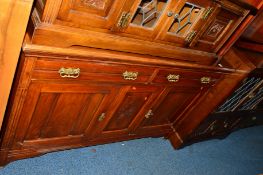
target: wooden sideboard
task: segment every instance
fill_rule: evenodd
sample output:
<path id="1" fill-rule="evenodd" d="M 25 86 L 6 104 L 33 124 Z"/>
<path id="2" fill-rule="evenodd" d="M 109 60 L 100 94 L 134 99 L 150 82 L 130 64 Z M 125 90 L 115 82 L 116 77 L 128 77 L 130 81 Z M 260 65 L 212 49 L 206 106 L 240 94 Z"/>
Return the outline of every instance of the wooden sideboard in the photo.
<path id="1" fill-rule="evenodd" d="M 238 57 L 231 51 L 235 56 L 225 58 L 217 55 L 218 50 L 223 48 L 225 43 L 236 31 L 240 31 L 239 25 L 250 16 L 251 6 L 241 6 L 230 1 L 199 1 L 191 0 L 187 1 L 144 0 L 140 1 L 98 0 L 60 0 L 56 1 L 48 0 L 36 1 L 25 39 L 18 69 L 1 135 L 0 164 L 4 165 L 10 161 L 40 155 L 48 152 L 132 139 L 148 137 L 164 137 L 170 140 L 175 149 L 180 147 L 188 136 L 232 91 L 255 67 L 246 60 Z"/>

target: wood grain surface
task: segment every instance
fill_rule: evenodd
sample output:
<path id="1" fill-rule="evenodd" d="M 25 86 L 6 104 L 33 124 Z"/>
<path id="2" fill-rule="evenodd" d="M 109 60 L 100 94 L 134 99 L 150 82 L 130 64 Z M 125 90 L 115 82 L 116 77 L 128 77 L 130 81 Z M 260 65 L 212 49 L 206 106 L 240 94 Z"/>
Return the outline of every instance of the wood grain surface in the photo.
<path id="1" fill-rule="evenodd" d="M 14 75 L 17 64 L 21 46 L 28 20 L 33 0 L 1 0 L 0 5 L 0 64 L 0 121 L 0 128 L 2 123 L 10 91 L 13 80 Z"/>

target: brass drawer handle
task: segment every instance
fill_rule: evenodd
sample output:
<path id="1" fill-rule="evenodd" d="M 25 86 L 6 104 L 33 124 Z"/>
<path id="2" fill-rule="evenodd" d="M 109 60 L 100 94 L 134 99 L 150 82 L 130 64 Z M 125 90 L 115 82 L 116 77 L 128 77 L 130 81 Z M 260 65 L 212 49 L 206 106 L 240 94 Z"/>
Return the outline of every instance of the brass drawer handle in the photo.
<path id="1" fill-rule="evenodd" d="M 100 122 L 104 120 L 106 116 L 105 112 L 104 114 L 103 112 L 98 118 L 99 123 Z"/>
<path id="2" fill-rule="evenodd" d="M 257 119 L 257 117 L 252 117 L 252 121 L 258 120 Z"/>
<path id="3" fill-rule="evenodd" d="M 170 82 L 178 82 L 180 78 L 180 75 L 172 74 L 170 74 L 167 76 L 167 80 Z"/>
<path id="4" fill-rule="evenodd" d="M 78 68 L 60 68 L 58 72 L 62 78 L 78 78 L 80 74 L 80 69 Z"/>
<path id="5" fill-rule="evenodd" d="M 211 77 L 202 77 L 200 80 L 202 84 L 207 84 L 211 83 Z"/>
<path id="6" fill-rule="evenodd" d="M 148 119 L 152 116 L 154 115 L 152 110 L 151 109 L 146 113 L 145 118 Z"/>
<path id="7" fill-rule="evenodd" d="M 138 76 L 138 72 L 131 72 L 125 71 L 123 74 L 123 78 L 126 80 L 136 80 Z"/>

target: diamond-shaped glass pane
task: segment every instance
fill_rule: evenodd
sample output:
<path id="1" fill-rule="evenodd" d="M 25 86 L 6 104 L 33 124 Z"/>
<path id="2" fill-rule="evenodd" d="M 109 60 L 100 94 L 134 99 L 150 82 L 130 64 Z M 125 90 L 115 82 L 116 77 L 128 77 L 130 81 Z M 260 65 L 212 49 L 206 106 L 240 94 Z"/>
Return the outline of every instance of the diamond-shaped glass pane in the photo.
<path id="1" fill-rule="evenodd" d="M 132 23 L 133 24 L 144 27 L 146 27 L 150 28 L 154 26 L 158 20 L 166 6 L 168 0 L 142 0 L 133 18 Z"/>
<path id="2" fill-rule="evenodd" d="M 242 101 L 254 88 L 263 83 L 263 79 L 262 78 L 254 77 L 250 77 L 252 78 L 247 78 L 240 87 L 236 90 L 235 91 L 217 110 L 216 112 L 228 112 L 236 110 Z M 250 109 L 257 105 L 259 102 L 263 100 L 263 88 L 261 88 L 254 97 L 249 100 L 241 106 L 241 110 L 245 110 Z"/>
<path id="3" fill-rule="evenodd" d="M 181 10 L 179 14 L 175 14 L 173 23 L 172 24 L 169 30 L 169 32 L 177 35 L 182 36 L 186 35 L 190 30 L 192 26 L 199 18 L 203 10 L 204 9 L 196 5 L 190 3 L 186 3 L 182 9 Z"/>

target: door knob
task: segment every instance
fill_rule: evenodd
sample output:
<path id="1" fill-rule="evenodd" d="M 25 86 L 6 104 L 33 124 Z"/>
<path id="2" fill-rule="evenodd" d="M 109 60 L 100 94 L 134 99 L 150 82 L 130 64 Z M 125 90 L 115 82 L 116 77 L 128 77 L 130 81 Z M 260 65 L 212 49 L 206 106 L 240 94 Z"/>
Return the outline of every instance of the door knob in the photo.
<path id="1" fill-rule="evenodd" d="M 169 17 L 173 16 L 174 13 L 171 11 L 170 10 L 167 14 L 168 18 Z"/>
<path id="2" fill-rule="evenodd" d="M 149 119 L 150 117 L 154 115 L 152 110 L 151 109 L 146 113 L 145 118 Z"/>

